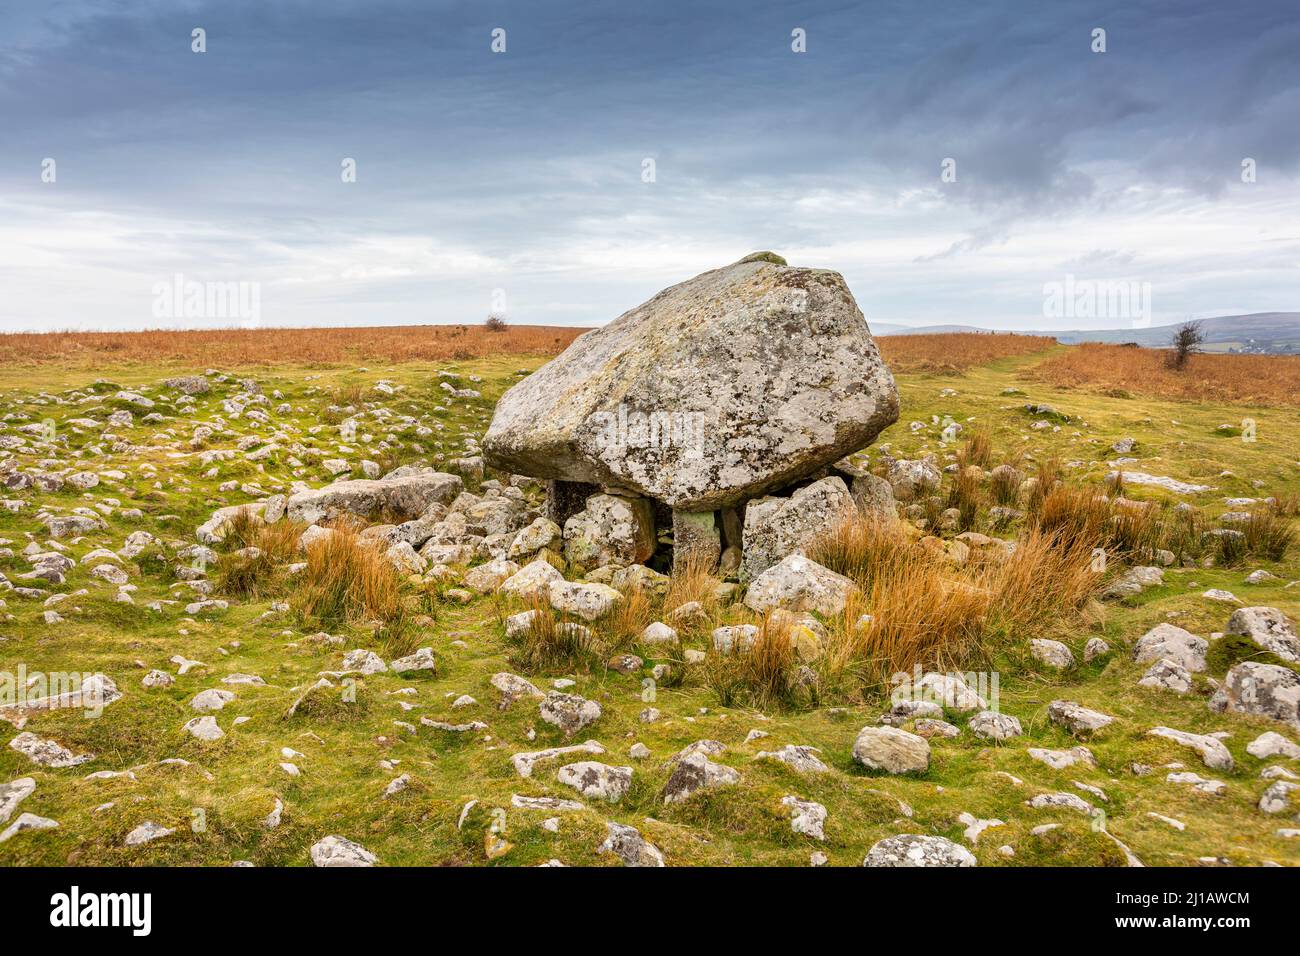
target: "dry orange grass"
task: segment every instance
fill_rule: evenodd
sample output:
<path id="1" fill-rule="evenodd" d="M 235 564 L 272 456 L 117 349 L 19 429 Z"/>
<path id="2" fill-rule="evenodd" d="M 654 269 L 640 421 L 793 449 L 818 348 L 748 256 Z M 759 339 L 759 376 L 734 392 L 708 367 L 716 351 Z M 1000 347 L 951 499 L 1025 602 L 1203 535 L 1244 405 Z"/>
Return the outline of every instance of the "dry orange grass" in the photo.
<path id="1" fill-rule="evenodd" d="M 218 361 L 224 366 L 266 365 L 281 363 L 306 364 L 466 360 L 504 354 L 557 354 L 587 329 L 539 326 L 510 326 L 498 332 L 482 325 L 384 327 L 232 329 L 191 331 L 0 333 L 0 366 L 55 364 L 95 366 L 107 363 L 144 362 L 154 364 L 175 363 L 206 366 Z"/>
<path id="2" fill-rule="evenodd" d="M 1022 535 L 1014 552 L 1001 560 L 977 559 L 958 569 L 928 549 L 913 544 L 900 523 L 861 516 L 849 520 L 811 546 L 809 557 L 854 580 L 862 593 L 837 623 L 828 651 L 827 673 L 855 671 L 868 680 L 884 681 L 890 674 L 909 671 L 916 665 L 946 669 L 993 656 L 1000 648 L 1028 646 L 1028 639 L 1070 619 L 1084 607 L 1102 579 L 1093 567 L 1091 542 L 1065 542 L 1058 534 L 1031 530 Z M 859 626 L 858 617 L 865 610 L 872 617 Z"/>
<path id="3" fill-rule="evenodd" d="M 1003 358 L 1035 353 L 1054 346 L 1056 341 L 1049 337 L 996 333 L 943 333 L 929 334 L 882 336 L 875 341 L 891 370 L 956 373 Z"/>
<path id="4" fill-rule="evenodd" d="M 306 549 L 306 566 L 297 580 L 292 603 L 303 616 L 322 625 L 379 623 L 390 624 L 404 615 L 400 575 L 375 544 L 362 540 L 355 525 L 341 522 L 332 527 L 333 533 L 308 545 Z"/>
<path id="5" fill-rule="evenodd" d="M 1104 344 L 1081 344 L 1035 366 L 1032 372 L 1039 379 L 1060 387 L 1103 391 L 1120 390 L 1137 394 L 1185 401 L 1253 403 L 1300 406 L 1300 356 L 1201 354 L 1191 356 L 1185 369 L 1179 372 L 1168 368 L 1165 361 L 1166 351 Z"/>

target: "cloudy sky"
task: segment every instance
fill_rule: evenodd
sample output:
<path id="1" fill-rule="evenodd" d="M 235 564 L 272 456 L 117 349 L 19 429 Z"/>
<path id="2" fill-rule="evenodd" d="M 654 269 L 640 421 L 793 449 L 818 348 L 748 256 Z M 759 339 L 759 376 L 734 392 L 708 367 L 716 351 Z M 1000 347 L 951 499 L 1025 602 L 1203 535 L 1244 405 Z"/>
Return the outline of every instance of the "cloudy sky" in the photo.
<path id="1" fill-rule="evenodd" d="M 869 321 L 1017 328 L 1100 328 L 1240 312 L 1300 310 L 1300 9 L 1294 0 L 1076 2 L 860 2 L 497 0 L 6 0 L 0 19 L 0 330 L 232 325 L 216 316 L 159 321 L 160 282 L 256 283 L 261 323 L 303 325 L 478 322 L 502 304 L 510 322 L 592 326 L 608 320 L 667 285 L 761 249 L 844 273 Z M 1150 290 L 1151 316 L 1045 316 L 1046 285 L 1129 282 Z M 192 52 L 194 28 L 206 30 L 206 53 Z M 344 160 L 355 160 L 356 182 L 343 182 Z M 1095 28 L 1105 29 L 1105 52 L 1093 52 Z M 495 29 L 504 30 L 505 52 L 492 52 Z M 1242 182 L 1245 159 L 1254 160 L 1255 182 Z M 944 160 L 955 160 L 955 181 L 943 181 Z"/>

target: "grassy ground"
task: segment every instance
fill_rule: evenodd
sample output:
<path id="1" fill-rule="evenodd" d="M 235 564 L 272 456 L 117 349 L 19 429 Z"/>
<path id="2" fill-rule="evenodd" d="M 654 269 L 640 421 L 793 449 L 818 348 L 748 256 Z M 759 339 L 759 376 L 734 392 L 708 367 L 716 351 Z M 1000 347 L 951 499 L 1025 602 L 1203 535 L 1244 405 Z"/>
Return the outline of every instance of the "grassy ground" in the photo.
<path id="1" fill-rule="evenodd" d="M 973 847 L 981 865 L 1123 865 L 1123 853 L 1091 820 L 1071 810 L 1031 810 L 1024 803 L 1035 794 L 1066 790 L 1097 804 L 1075 781 L 1105 790 L 1106 829 L 1149 865 L 1192 865 L 1207 857 L 1238 864 L 1300 863 L 1300 840 L 1278 836 L 1294 815 L 1266 816 L 1255 809 L 1267 764 L 1246 754 L 1244 746 L 1275 723 L 1209 712 L 1205 680 L 1186 698 L 1135 686 L 1144 669 L 1126 652 L 1145 630 L 1168 618 L 1200 635 L 1222 630 L 1231 608 L 1198 596 L 1213 586 L 1300 617 L 1299 560 L 1289 560 L 1229 569 L 1169 569 L 1163 585 L 1123 604 L 1109 604 L 1065 637 L 1077 654 L 1094 633 L 1112 643 L 1113 654 L 1059 677 L 1033 665 L 1021 645 L 999 662 L 1001 709 L 1021 719 L 1026 735 L 999 747 L 964 732 L 954 740 L 933 739 L 931 769 L 915 778 L 867 774 L 850 756 L 854 737 L 882 713 L 882 700 L 771 714 L 722 706 L 697 677 L 656 692 L 657 723 L 641 723 L 643 677 L 604 670 L 528 675 L 544 690 L 559 676 L 577 681 L 572 691 L 602 704 L 603 716 L 574 740 L 597 739 L 607 748 L 604 763 L 636 766 L 633 788 L 620 804 L 560 814 L 557 833 L 540 825 L 552 813 L 511 808 L 512 794 L 576 797 L 553 776 L 561 761 L 541 764 L 528 780 L 517 777 L 509 756 L 566 742 L 528 700 L 501 711 L 488 679 L 512 665 L 495 601 L 440 602 L 415 643 L 435 650 L 436 676 L 377 674 L 359 681 L 356 703 L 285 715 L 298 694 L 355 647 L 385 648 L 365 629 L 333 628 L 341 647 L 310 639 L 316 629 L 289 612 L 267 616 L 269 598 L 189 619 L 182 610 L 190 592 L 146 561 L 130 568 L 135 605 L 113 602 L 114 589 L 75 567 L 62 591 L 86 591 L 58 606 L 64 623 L 45 625 L 41 602 L 7 596 L 9 619 L 0 628 L 0 669 L 104 671 L 125 694 L 94 720 L 72 711 L 37 715 L 25 728 L 96 759 L 73 769 L 42 769 L 7 747 L 0 748 L 0 782 L 32 775 L 38 787 L 19 809 L 58 820 L 59 829 L 18 835 L 0 846 L 2 864 L 308 864 L 308 847 L 329 833 L 363 843 L 383 864 L 530 865 L 556 858 L 570 865 L 613 865 L 615 857 L 595 854 L 610 819 L 635 825 L 675 865 L 805 865 L 818 849 L 835 865 L 858 865 L 876 840 L 900 832 L 940 834 L 963 843 L 960 813 L 1004 820 Z M 879 441 L 900 455 L 943 453 L 935 417 L 990 428 L 998 460 L 1012 454 L 1079 462 L 1071 479 L 1099 479 L 1119 436 L 1137 439 L 1133 468 L 1214 486 L 1190 501 L 1217 517 L 1225 498 L 1300 491 L 1295 439 L 1300 410 L 1109 397 L 1047 387 L 1032 376 L 1037 355 L 1000 359 L 958 375 L 900 373 L 903 416 Z M 69 547 L 74 559 L 100 545 L 116 551 L 129 533 L 143 528 L 169 543 L 188 544 L 214 508 L 255 499 L 217 486 L 233 478 L 281 491 L 294 476 L 319 486 L 327 476 L 312 464 L 296 476 L 283 453 L 261 463 L 220 462 L 217 476 L 170 444 L 191 434 L 168 419 L 118 431 L 138 448 L 115 452 L 64 423 L 87 413 L 85 405 L 48 403 L 41 395 L 86 387 L 101 376 L 124 388 L 156 383 L 165 373 L 140 365 L 92 370 L 66 365 L 0 373 L 0 407 L 9 429 L 48 418 L 82 455 L 76 467 L 128 473 L 89 492 L 8 493 L 28 505 L 16 513 L 0 510 L 0 535 L 15 552 L 45 537 L 34 518 L 37 502 L 64 509 L 117 499 L 106 528 Z M 457 456 L 465 434 L 481 435 L 500 392 L 543 357 L 508 356 L 462 362 L 306 369 L 286 364 L 248 374 L 292 410 L 274 421 L 303 429 L 294 438 L 334 452 L 337 428 L 309 434 L 335 402 L 361 397 L 443 429 L 419 442 L 405 431 L 395 462 Z M 707 737 L 727 745 L 720 761 L 741 770 L 741 784 L 666 807 L 656 796 L 669 775 L 665 760 L 683 746 Z M 1045 717 L 1047 704 L 1061 697 L 1113 714 L 1119 720 L 1090 743 L 1100 766 L 1054 771 L 1026 756 L 1025 747 L 1069 748 L 1077 743 Z M 238 698 L 215 715 L 227 736 L 205 744 L 182 732 L 192 696 L 235 672 L 261 675 L 267 687 L 234 686 Z M 1210 771 L 1191 750 L 1144 736 L 1157 724 L 1203 733 L 1226 731 L 1236 770 Z M 789 744 L 818 746 L 831 773 L 806 777 L 754 754 Z M 820 802 L 829 810 L 824 843 L 791 832 L 786 794 Z M 444 402 L 435 371 L 448 368 L 481 378 L 482 398 Z M 1175 761 L 1229 786 L 1220 798 L 1167 782 L 1162 765 Z M 167 689 L 144 689 L 139 679 L 177 654 L 204 662 Z M 1025 402 L 1048 402 L 1072 419 L 1058 429 L 1031 430 Z M 488 862 L 483 837 L 500 808 L 510 852 Z M 122 845 L 126 834 L 147 819 L 177 832 L 137 848 Z M 456 735 L 419 724 L 421 716 L 457 723 L 481 719 L 489 729 Z M 220 385 L 184 414 L 208 419 L 231 392 Z M 211 438 L 207 448 L 229 447 L 255 423 L 226 416 L 233 434 Z M 1254 443 L 1216 429 L 1245 417 L 1257 421 Z M 1253 587 L 1242 580 L 1255 566 L 1272 570 L 1281 580 Z M 406 790 L 385 799 L 384 788 L 402 772 L 412 777 Z M 89 772 L 130 768 L 135 778 L 84 779 Z M 404 386 L 391 398 L 369 390 L 381 379 Z M 278 799 L 285 806 L 279 827 L 262 825 Z M 17 556 L 0 568 L 12 578 L 28 566 Z M 180 600 L 157 614 L 145 604 L 169 596 Z M 626 754 L 639 741 L 653 756 L 637 762 Z M 1147 777 L 1129 771 L 1134 761 L 1158 768 Z M 1181 833 L 1148 812 L 1184 820 Z M 479 703 L 453 710 L 451 702 L 466 693 Z M 1151 499 L 1164 493 L 1131 487 L 1129 496 Z M 1062 825 L 1038 837 L 1029 831 L 1046 822 Z M 289 758 L 302 772 L 291 778 L 279 765 Z M 357 430 L 385 434 L 381 421 Z M 754 728 L 770 735 L 746 744 Z"/>

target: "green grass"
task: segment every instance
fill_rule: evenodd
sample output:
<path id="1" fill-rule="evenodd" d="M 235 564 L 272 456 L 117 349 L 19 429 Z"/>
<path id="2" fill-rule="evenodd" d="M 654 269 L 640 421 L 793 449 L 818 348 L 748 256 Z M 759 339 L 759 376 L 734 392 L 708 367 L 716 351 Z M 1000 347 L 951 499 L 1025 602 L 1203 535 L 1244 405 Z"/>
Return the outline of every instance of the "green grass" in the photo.
<path id="1" fill-rule="evenodd" d="M 0 864 L 220 865 L 243 859 L 262 865 L 306 865 L 310 844 L 332 832 L 357 840 L 389 865 L 487 865 L 482 840 L 497 808 L 504 809 L 510 852 L 490 865 L 530 865 L 557 858 L 571 865 L 614 865 L 615 858 L 595 855 L 608 818 L 635 825 L 675 864 L 806 865 L 811 852 L 822 849 L 834 865 L 859 865 L 873 842 L 899 832 L 933 833 L 961 841 L 960 813 L 1004 819 L 974 849 L 982 865 L 1109 865 L 1123 862 L 1117 847 L 1072 810 L 1028 810 L 1023 802 L 1039 792 L 1075 791 L 1076 779 L 1107 792 L 1108 829 L 1149 865 L 1192 865 L 1199 856 L 1224 856 L 1237 863 L 1300 862 L 1300 842 L 1275 836 L 1289 818 L 1263 816 L 1253 806 L 1265 784 L 1245 744 L 1274 724 L 1207 710 L 1207 685 L 1184 698 L 1139 687 L 1130 645 L 1149 628 L 1167 619 L 1200 635 L 1223 630 L 1231 607 L 1198 596 L 1213 586 L 1300 617 L 1300 590 L 1283 586 L 1300 575 L 1294 552 L 1283 562 L 1250 560 L 1241 568 L 1170 568 L 1163 584 L 1062 636 L 1079 657 L 1088 636 L 1103 636 L 1115 649 L 1107 658 L 1058 677 L 1030 664 L 1019 646 L 999 656 L 1002 710 L 1020 718 L 1027 737 L 992 746 L 964 731 L 956 740 L 933 739 L 930 771 L 906 778 L 867 774 L 850 757 L 855 735 L 882 712 L 882 700 L 770 712 L 719 706 L 700 673 L 656 692 L 661 721 L 642 725 L 642 674 L 623 676 L 599 666 L 529 675 L 544 690 L 553 677 L 577 680 L 571 691 L 599 702 L 605 714 L 577 739 L 597 738 L 608 748 L 604 763 L 636 766 L 634 788 L 620 805 L 560 814 L 557 834 L 539 826 L 549 813 L 511 809 L 511 794 L 576 796 L 553 777 L 562 761 L 540 764 L 528 780 L 515 775 L 509 756 L 566 742 L 528 700 L 499 711 L 490 675 L 515 668 L 492 599 L 436 604 L 431 625 L 408 625 L 402 643 L 434 648 L 437 675 L 370 675 L 357 683 L 355 703 L 320 690 L 289 720 L 284 713 L 320 673 L 340 669 L 344 651 L 366 646 L 391 659 L 383 637 L 361 627 L 330 625 L 342 646 L 307 639 L 315 630 L 288 613 L 262 617 L 283 594 L 234 598 L 225 614 L 184 618 L 190 589 L 144 557 L 128 563 L 136 604 L 115 603 L 112 589 L 78 565 L 62 591 L 89 590 L 59 606 L 66 623 L 47 627 L 40 602 L 6 595 L 10 619 L 0 627 L 0 669 L 105 671 L 126 695 L 93 721 L 69 712 L 37 715 L 25 728 L 97 757 L 83 767 L 40 769 L 7 747 L 0 748 L 0 781 L 30 774 L 39 786 L 19 809 L 59 820 L 58 830 L 22 834 L 0 845 Z M 138 520 L 117 515 L 71 550 L 75 558 L 100 545 L 116 551 L 130 532 L 146 529 L 170 546 L 188 543 L 215 507 L 254 500 L 222 482 L 257 482 L 268 492 L 327 480 L 316 459 L 286 450 L 295 441 L 333 455 L 339 439 L 325 412 L 340 391 L 365 385 L 367 398 L 441 428 L 424 440 L 404 431 L 391 460 L 444 460 L 460 455 L 464 435 L 482 435 L 497 397 L 536 359 L 506 358 L 447 366 L 480 377 L 483 397 L 443 408 L 434 365 L 260 370 L 246 373 L 293 408 L 274 422 L 299 429 L 269 460 L 217 462 L 218 475 L 189 457 L 189 431 L 168 420 L 117 430 L 140 450 L 95 453 L 96 434 L 75 435 L 64 421 L 94 413 L 92 405 L 39 403 L 42 388 L 56 395 L 93 379 L 73 370 L 42 370 L 40 388 L 12 373 L 0 373 L 0 408 L 58 422 L 75 466 L 129 474 L 90 493 L 144 512 Z M 1116 457 L 1108 446 L 1122 435 L 1138 439 L 1133 468 L 1215 486 L 1189 501 L 1217 517 L 1224 497 L 1300 492 L 1294 437 L 1300 430 L 1300 412 L 1115 398 L 1043 387 L 1019 375 L 1036 357 L 1005 360 L 960 376 L 899 375 L 901 421 L 879 439 L 897 455 L 946 454 L 936 425 L 912 434 L 907 423 L 950 415 L 970 430 L 988 429 L 997 463 L 1019 453 L 1025 469 L 1056 456 L 1069 479 L 1099 481 Z M 704 737 L 727 745 L 720 761 L 741 770 L 741 785 L 666 808 L 659 800 L 670 754 Z M 1100 765 L 1054 771 L 1024 754 L 1027 747 L 1069 748 L 1077 743 L 1046 719 L 1047 704 L 1069 698 L 1119 718 L 1090 744 Z M 227 736 L 207 745 L 183 733 L 191 697 L 233 672 L 259 674 L 268 687 L 233 686 L 238 698 L 215 716 Z M 1226 729 L 1235 771 L 1208 771 L 1191 751 L 1145 735 L 1157 723 L 1203 733 Z M 67 510 L 90 503 L 80 490 L 9 493 L 30 503 L 18 514 L 0 510 L 0 534 L 17 553 L 35 530 L 34 500 Z M 1174 761 L 1228 783 L 1229 795 L 1218 799 L 1128 769 L 1135 761 L 1156 767 Z M 785 794 L 821 802 L 829 809 L 825 844 L 790 832 Z M 789 744 L 814 745 L 833 772 L 808 778 L 753 755 Z M 145 689 L 139 679 L 177 654 L 206 662 L 168 689 Z M 150 384 L 184 370 L 125 367 L 99 373 L 123 387 Z M 124 835 L 146 819 L 178 830 L 174 835 L 134 849 L 122 846 Z M 1070 419 L 1057 430 L 1030 430 L 1025 402 L 1048 403 Z M 419 724 L 422 716 L 454 723 L 483 720 L 488 730 L 456 735 Z M 232 433 L 212 435 L 204 448 L 230 448 L 255 423 L 227 417 Z M 1246 415 L 1258 422 L 1254 444 L 1214 430 Z M 1227 641 L 1211 652 L 1213 676 L 1249 650 Z M 221 387 L 196 399 L 195 415 L 211 419 L 229 392 Z M 284 746 L 301 752 L 301 777 L 290 778 L 280 768 Z M 87 772 L 132 768 L 137 779 L 83 780 Z M 1242 580 L 1255 567 L 1268 568 L 1281 580 L 1253 587 Z M 383 788 L 402 772 L 413 778 L 406 791 L 385 800 Z M 283 823 L 273 830 L 261 825 L 278 797 L 284 804 Z M 406 386 L 394 397 L 367 391 L 381 378 Z M 367 416 L 361 428 L 378 443 L 389 429 Z M 1126 494 L 1151 501 L 1170 495 L 1131 485 Z M 1184 820 L 1182 833 L 1146 815 L 1149 811 Z M 626 755 L 636 741 L 653 754 L 639 763 Z M 1 567 L 11 578 L 28 567 L 18 556 Z M 1029 830 L 1048 821 L 1063 825 L 1040 838 Z M 459 831 L 456 820 L 469 800 L 479 801 Z M 176 599 L 159 614 L 144 606 L 157 599 Z M 178 407 L 161 401 L 155 410 L 174 420 Z M 450 707 L 464 693 L 479 701 L 469 708 Z M 156 765 L 173 756 L 192 761 L 189 767 Z M 688 637 L 687 646 L 704 648 L 708 632 Z M 752 728 L 770 735 L 746 744 Z"/>

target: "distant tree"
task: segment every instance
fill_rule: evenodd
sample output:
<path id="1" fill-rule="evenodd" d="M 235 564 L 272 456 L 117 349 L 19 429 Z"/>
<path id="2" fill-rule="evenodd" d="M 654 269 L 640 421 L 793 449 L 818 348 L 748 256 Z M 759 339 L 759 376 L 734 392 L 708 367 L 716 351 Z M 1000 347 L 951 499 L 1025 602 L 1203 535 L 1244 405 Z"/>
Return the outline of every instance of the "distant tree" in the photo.
<path id="1" fill-rule="evenodd" d="M 1179 326 L 1174 332 L 1171 342 L 1171 351 L 1167 358 L 1167 363 L 1171 369 L 1180 370 L 1185 368 L 1191 354 L 1198 353 L 1204 340 L 1204 334 L 1199 322 L 1188 322 Z"/>
<path id="2" fill-rule="evenodd" d="M 503 317 L 494 314 L 488 316 L 484 324 L 487 329 L 492 332 L 505 332 L 507 329 L 507 322 Z"/>

